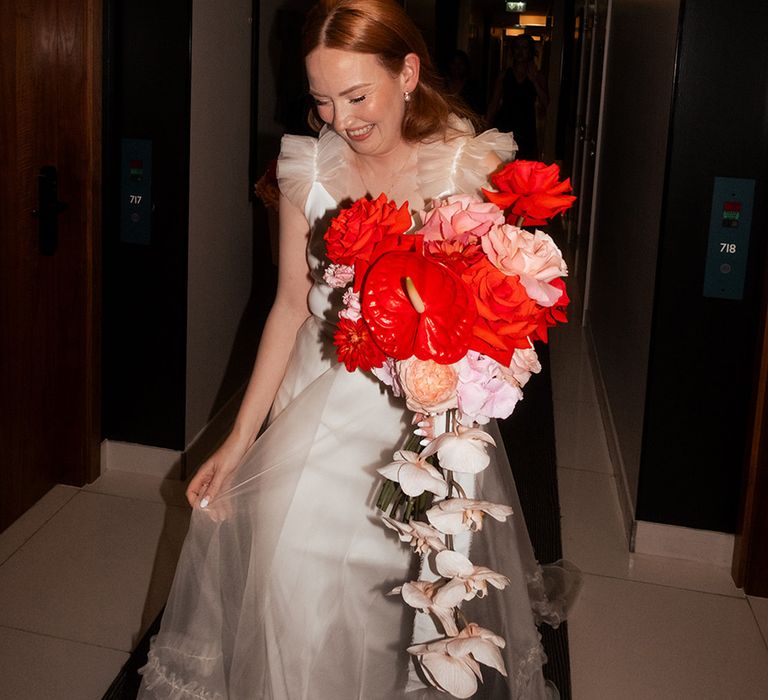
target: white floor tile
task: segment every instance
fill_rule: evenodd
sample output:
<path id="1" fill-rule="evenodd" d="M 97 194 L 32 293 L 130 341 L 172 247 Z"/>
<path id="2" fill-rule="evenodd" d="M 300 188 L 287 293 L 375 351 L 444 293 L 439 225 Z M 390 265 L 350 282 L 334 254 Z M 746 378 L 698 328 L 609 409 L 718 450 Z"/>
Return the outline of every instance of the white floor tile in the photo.
<path id="1" fill-rule="evenodd" d="M 751 608 L 761 630 L 764 641 L 768 647 L 768 598 L 748 596 L 748 598 Z"/>
<path id="2" fill-rule="evenodd" d="M 187 506 L 187 501 L 184 494 L 186 485 L 183 481 L 172 479 L 165 479 L 154 475 L 116 470 L 110 470 L 103 473 L 96 481 L 84 487 L 85 491 L 126 497 L 178 506 Z"/>
<path id="3" fill-rule="evenodd" d="M 144 630 L 159 611 L 171 581 L 177 557 L 188 524 L 189 510 L 135 499 L 80 492 L 0 568 L 0 625 L 130 652 Z"/>
<path id="4" fill-rule="evenodd" d="M 609 474 L 614 473 L 605 437 L 599 408 L 597 404 L 560 400 L 554 406 L 557 465 L 561 467 L 594 471 Z"/>
<path id="5" fill-rule="evenodd" d="M 768 654 L 746 600 L 601 577 L 586 575 L 582 592 L 569 624 L 574 700 L 762 700 L 768 696 Z"/>
<path id="6" fill-rule="evenodd" d="M 17 630 L 0 627 L 0 700 L 97 700 L 102 697 L 128 658 L 127 653 L 29 633 Z"/>
<path id="7" fill-rule="evenodd" d="M 58 485 L 53 488 L 10 526 L 0 534 L 0 565 L 21 546 L 60 509 L 79 492 L 79 488 L 63 485 Z"/>
<path id="8" fill-rule="evenodd" d="M 567 469 L 558 469 L 558 482 L 562 521 L 563 555 L 587 573 L 595 574 L 735 597 L 744 598 L 744 592 L 734 586 L 729 569 L 690 561 L 630 553 L 621 522 L 619 508 L 616 497 L 614 478 L 608 474 Z"/>

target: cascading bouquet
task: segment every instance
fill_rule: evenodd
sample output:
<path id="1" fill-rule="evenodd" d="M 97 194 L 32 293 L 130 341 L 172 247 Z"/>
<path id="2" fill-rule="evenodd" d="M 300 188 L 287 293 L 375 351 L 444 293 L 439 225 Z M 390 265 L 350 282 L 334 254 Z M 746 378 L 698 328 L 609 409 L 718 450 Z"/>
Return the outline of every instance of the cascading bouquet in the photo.
<path id="1" fill-rule="evenodd" d="M 474 477 L 491 463 L 486 447 L 496 443 L 480 426 L 511 414 L 530 375 L 541 370 L 532 341 L 547 341 L 548 328 L 564 321 L 568 298 L 562 278 L 568 273 L 560 251 L 549 235 L 522 227 L 541 225 L 573 204 L 569 180 L 559 181 L 559 167 L 531 161 L 513 161 L 490 178 L 495 190 L 483 190 L 488 202 L 471 195 L 453 195 L 434 203 L 422 216 L 423 225 L 415 232 L 407 201 L 400 207 L 382 195 L 376 199 L 362 198 L 341 212 L 331 223 L 325 235 L 328 264 L 324 281 L 343 292 L 343 305 L 334 337 L 338 358 L 349 371 L 370 371 L 414 412 L 415 431 L 389 463 L 378 470 L 384 478 L 377 500 L 385 524 L 423 556 L 420 578 L 395 589 L 407 604 L 439 621 L 444 637 L 409 648 L 430 684 L 459 698 L 472 697 L 482 676 L 479 662 L 506 673 L 500 650 L 506 644 L 501 637 L 465 619 L 459 610 L 461 602 L 486 595 L 489 585 L 502 590 L 510 581 L 504 575 L 473 563 L 454 544 L 466 533 L 480 531 L 486 514 L 502 522 L 513 513 L 508 506 L 474 499 L 467 493 Z"/>

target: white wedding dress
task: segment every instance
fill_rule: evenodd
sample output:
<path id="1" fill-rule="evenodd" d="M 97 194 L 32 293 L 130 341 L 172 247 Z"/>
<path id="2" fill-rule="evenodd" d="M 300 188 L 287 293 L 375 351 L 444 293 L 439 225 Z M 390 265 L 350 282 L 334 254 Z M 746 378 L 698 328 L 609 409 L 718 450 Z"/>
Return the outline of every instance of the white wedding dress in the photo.
<path id="1" fill-rule="evenodd" d="M 382 524 L 373 505 L 379 479 L 376 469 L 389 461 L 408 433 L 409 419 L 401 400 L 393 399 L 372 375 L 358 371 L 350 373 L 336 361 L 329 330 L 340 301 L 322 279 L 324 225 L 335 215 L 351 190 L 348 146 L 328 129 L 318 138 L 285 136 L 278 168 L 281 190 L 304 210 L 312 228 L 307 256 L 315 283 L 309 298 L 311 315 L 300 329 L 266 429 L 218 497 L 207 508 L 194 511 L 159 634 L 154 638 L 139 697 L 178 700 L 422 700 L 447 696 L 423 685 L 413 690 L 414 670 L 406 650 L 414 634 L 414 611 L 387 591 L 418 576 L 418 559 Z M 490 520 L 471 543 L 471 560 L 509 576 L 511 585 L 465 605 L 466 616 L 504 637 L 508 678 L 485 666 L 478 698 L 553 698 L 542 677 L 543 652 L 535 622 L 541 618 L 558 624 L 567 601 L 545 600 L 541 572 L 534 559 L 504 448 L 498 449 L 490 467 L 476 477 L 474 497 L 511 505 L 516 512 L 505 524 Z M 473 137 L 468 125 L 455 120 L 454 126 L 467 132 L 451 140 L 420 144 L 414 181 L 398 184 L 410 192 L 412 211 L 435 198 L 457 192 L 474 192 L 487 183 L 483 162 L 492 150 L 508 161 L 516 150 L 512 136 L 492 131 Z M 502 446 L 495 424 L 490 429 Z"/>

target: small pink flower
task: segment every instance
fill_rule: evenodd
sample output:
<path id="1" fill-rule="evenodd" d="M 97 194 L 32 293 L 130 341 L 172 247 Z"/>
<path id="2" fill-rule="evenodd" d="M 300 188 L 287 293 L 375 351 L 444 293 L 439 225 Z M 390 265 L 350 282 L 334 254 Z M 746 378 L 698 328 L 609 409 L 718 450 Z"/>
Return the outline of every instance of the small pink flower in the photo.
<path id="1" fill-rule="evenodd" d="M 343 301 L 345 308 L 339 312 L 339 317 L 346 318 L 353 322 L 357 322 L 361 318 L 359 293 L 354 291 L 351 288 L 346 290 L 343 296 Z"/>
<path id="2" fill-rule="evenodd" d="M 348 265 L 334 264 L 329 265 L 325 270 L 323 276 L 324 280 L 330 287 L 337 288 L 342 288 L 351 284 L 354 278 L 354 268 Z"/>
<path id="3" fill-rule="evenodd" d="M 383 364 L 379 367 L 371 369 L 371 373 L 385 385 L 391 387 L 393 395 L 396 397 L 402 396 L 402 389 L 400 385 L 400 381 L 397 375 L 397 362 L 393 359 L 388 357 Z"/>
<path id="4" fill-rule="evenodd" d="M 450 365 L 444 365 L 431 360 L 422 360 L 412 357 L 397 363 L 399 381 L 406 398 L 406 405 L 410 410 L 426 414 L 439 413 L 457 406 L 456 392 L 457 384 L 457 371 Z"/>
<path id="5" fill-rule="evenodd" d="M 536 229 L 535 234 L 511 225 L 504 225 L 493 229 L 482 240 L 483 250 L 495 267 L 508 276 L 517 275 L 529 296 L 543 306 L 549 307 L 555 304 L 562 294 L 562 290 L 549 284 L 553 280 L 567 275 L 567 267 L 558 248 L 550 236 Z"/>
<path id="6" fill-rule="evenodd" d="M 435 206 L 424 214 L 424 224 L 420 232 L 424 237 L 424 242 L 457 239 L 465 245 L 476 242 L 480 238 L 486 235 L 493 227 L 502 225 L 504 221 L 504 213 L 494 204 L 483 201 L 476 197 L 469 195 L 453 195 L 441 201 Z"/>

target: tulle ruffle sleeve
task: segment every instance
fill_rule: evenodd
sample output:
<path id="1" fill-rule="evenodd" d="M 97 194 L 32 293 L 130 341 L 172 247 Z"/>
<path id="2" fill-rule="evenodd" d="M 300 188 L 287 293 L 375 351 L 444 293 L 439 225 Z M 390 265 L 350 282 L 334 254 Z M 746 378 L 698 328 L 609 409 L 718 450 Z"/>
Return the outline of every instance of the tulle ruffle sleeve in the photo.
<path id="1" fill-rule="evenodd" d="M 334 190 L 341 185 L 340 176 L 345 171 L 344 142 L 337 134 L 325 128 L 318 138 L 304 136 L 286 135 L 282 138 L 281 149 L 277 165 L 277 178 L 280 191 L 290 202 L 306 213 L 307 201 L 313 186 L 320 183 L 331 195 L 335 194 Z"/>
<path id="2" fill-rule="evenodd" d="M 511 160 L 517 150 L 517 146 L 511 134 L 492 129 L 475 136 L 469 122 L 457 119 L 453 124 L 456 136 L 447 140 L 423 144 L 419 165 L 419 179 L 421 189 L 425 202 L 457 193 L 479 194 L 480 188 L 488 185 L 489 173 L 487 159 L 491 153 L 495 153 L 503 163 Z"/>

